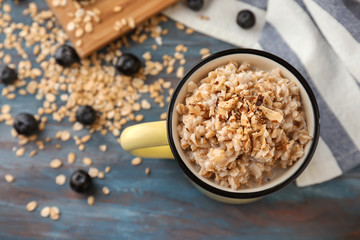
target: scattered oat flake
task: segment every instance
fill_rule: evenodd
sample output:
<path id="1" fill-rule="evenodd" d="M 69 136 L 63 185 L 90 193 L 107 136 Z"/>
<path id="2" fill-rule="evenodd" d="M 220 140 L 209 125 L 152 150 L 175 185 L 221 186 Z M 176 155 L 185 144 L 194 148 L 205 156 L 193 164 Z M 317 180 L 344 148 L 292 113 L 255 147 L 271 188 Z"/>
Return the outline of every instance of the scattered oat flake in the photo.
<path id="1" fill-rule="evenodd" d="M 95 200 L 94 196 L 89 196 L 87 199 L 88 206 L 89 205 L 91 206 L 94 205 Z"/>
<path id="2" fill-rule="evenodd" d="M 93 167 L 89 168 L 89 169 L 88 173 L 90 177 L 94 178 L 98 176 L 99 170 L 96 168 Z"/>
<path id="3" fill-rule="evenodd" d="M 29 201 L 31 202 L 27 203 L 26 207 L 27 211 L 32 212 L 37 208 L 38 204 L 36 201 Z"/>
<path id="4" fill-rule="evenodd" d="M 92 165 L 92 160 L 90 158 L 86 157 L 84 157 L 82 161 L 83 161 L 84 164 L 89 166 Z"/>
<path id="5" fill-rule="evenodd" d="M 145 171 L 146 175 L 149 175 L 150 173 L 150 168 L 146 168 Z"/>
<path id="6" fill-rule="evenodd" d="M 64 131 L 62 132 L 60 137 L 62 141 L 68 141 L 71 137 L 71 133 L 68 131 Z"/>
<path id="7" fill-rule="evenodd" d="M 105 171 L 105 173 L 109 173 L 111 169 L 111 167 L 110 166 L 106 166 Z"/>
<path id="8" fill-rule="evenodd" d="M 144 109 L 150 109 L 151 108 L 151 104 L 145 99 L 144 98 L 141 102 L 141 107 Z"/>
<path id="9" fill-rule="evenodd" d="M 103 179 L 105 176 L 104 172 L 100 171 L 99 172 L 97 177 L 100 179 Z"/>
<path id="10" fill-rule="evenodd" d="M 50 162 L 50 167 L 52 168 L 56 168 L 54 169 L 61 167 L 62 165 L 62 161 L 59 159 L 55 159 Z"/>
<path id="11" fill-rule="evenodd" d="M 76 154 L 72 152 L 71 151 L 68 155 L 67 159 L 69 164 L 73 164 L 75 162 L 76 158 Z"/>
<path id="12" fill-rule="evenodd" d="M 203 48 L 200 50 L 200 54 L 203 55 L 205 55 L 210 54 L 210 50 L 207 48 Z"/>
<path id="13" fill-rule="evenodd" d="M 139 157 L 137 157 L 133 159 L 132 160 L 131 164 L 134 165 L 140 165 L 142 163 L 142 159 Z"/>
<path id="14" fill-rule="evenodd" d="M 15 181 L 15 179 L 12 175 L 8 174 L 6 174 L 5 177 L 6 182 L 11 183 Z"/>
<path id="15" fill-rule="evenodd" d="M 160 119 L 163 120 L 165 120 L 167 116 L 167 114 L 168 113 L 164 112 L 160 115 Z"/>
<path id="16" fill-rule="evenodd" d="M 60 217 L 60 211 L 58 207 L 54 206 L 50 208 L 50 218 L 55 221 L 59 219 Z"/>
<path id="17" fill-rule="evenodd" d="M 120 12 L 122 9 L 122 7 L 120 6 L 114 6 L 113 11 L 116 12 Z"/>
<path id="18" fill-rule="evenodd" d="M 60 185 L 64 185 L 66 182 L 66 176 L 63 174 L 61 174 L 57 176 L 55 180 L 56 180 L 56 184 Z"/>
<path id="19" fill-rule="evenodd" d="M 38 152 L 38 150 L 34 149 L 36 150 L 32 150 L 29 154 L 30 157 L 34 157 Z"/>
<path id="20" fill-rule="evenodd" d="M 105 152 L 107 151 L 107 145 L 100 145 L 99 148 L 100 151 Z"/>
<path id="21" fill-rule="evenodd" d="M 86 135 L 81 138 L 81 142 L 84 143 L 89 142 L 87 141 L 91 140 L 91 135 Z"/>
<path id="22" fill-rule="evenodd" d="M 19 148 L 16 152 L 16 156 L 21 157 L 25 154 L 25 148 Z"/>
<path id="23" fill-rule="evenodd" d="M 109 188 L 104 186 L 102 189 L 102 191 L 105 195 L 109 195 L 110 193 L 110 192 Z"/>
<path id="24" fill-rule="evenodd" d="M 50 207 L 48 206 L 44 206 L 46 207 L 42 208 L 41 212 L 40 210 L 40 215 L 45 218 L 49 217 L 50 213 Z"/>
<path id="25" fill-rule="evenodd" d="M 82 130 L 84 126 L 80 123 L 78 122 L 76 122 L 73 126 L 73 130 L 76 131 Z"/>

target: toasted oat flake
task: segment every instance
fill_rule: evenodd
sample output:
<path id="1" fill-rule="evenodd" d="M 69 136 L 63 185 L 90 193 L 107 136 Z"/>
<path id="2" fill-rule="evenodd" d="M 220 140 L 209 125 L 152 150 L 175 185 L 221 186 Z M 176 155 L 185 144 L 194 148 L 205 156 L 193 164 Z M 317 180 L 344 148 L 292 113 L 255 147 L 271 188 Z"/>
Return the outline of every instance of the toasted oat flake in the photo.
<path id="1" fill-rule="evenodd" d="M 109 173 L 111 169 L 111 167 L 110 166 L 106 166 L 105 171 L 105 173 Z"/>
<path id="2" fill-rule="evenodd" d="M 102 191 L 105 195 L 109 195 L 110 193 L 110 192 L 109 188 L 104 186 L 102 189 Z"/>
<path id="3" fill-rule="evenodd" d="M 48 206 L 44 206 L 46 207 L 42 208 L 41 212 L 40 210 L 40 215 L 45 218 L 49 217 L 50 213 L 50 209 L 52 209 Z"/>
<path id="4" fill-rule="evenodd" d="M 27 211 L 32 212 L 37 208 L 38 204 L 36 201 L 29 201 L 31 202 L 27 203 L 26 207 Z"/>
<path id="5" fill-rule="evenodd" d="M 50 162 L 50 167 L 55 169 L 61 167 L 62 165 L 62 161 L 59 159 L 55 159 Z"/>
<path id="6" fill-rule="evenodd" d="M 79 131 L 83 129 L 84 126 L 80 123 L 79 122 L 75 122 L 73 126 L 73 130 L 75 131 Z"/>
<path id="7" fill-rule="evenodd" d="M 150 173 L 150 168 L 146 168 L 145 171 L 146 175 L 149 175 Z"/>
<path id="8" fill-rule="evenodd" d="M 90 158 L 86 157 L 84 157 L 82 161 L 83 161 L 84 164 L 89 166 L 92 165 L 92 160 Z"/>
<path id="9" fill-rule="evenodd" d="M 87 199 L 88 206 L 89 205 L 91 206 L 94 205 L 95 200 L 94 196 L 89 196 Z"/>
<path id="10" fill-rule="evenodd" d="M 73 164 L 75 162 L 76 158 L 76 154 L 74 152 L 70 152 L 68 155 L 67 159 L 69 164 Z"/>
<path id="11" fill-rule="evenodd" d="M 140 165 L 142 163 L 142 159 L 139 157 L 135 157 L 137 158 L 133 158 L 131 162 L 132 165 Z"/>
<path id="12" fill-rule="evenodd" d="M 66 182 L 66 176 L 63 174 L 61 174 L 57 176 L 56 179 L 56 184 L 60 185 L 64 185 Z"/>
<path id="13" fill-rule="evenodd" d="M 1 108 L 1 112 L 4 113 L 10 113 L 11 111 L 11 106 L 7 104 L 4 104 Z"/>
<path id="14" fill-rule="evenodd" d="M 3 10 L 8 13 L 11 12 L 11 6 L 8 4 L 4 4 L 3 6 Z"/>
<path id="15" fill-rule="evenodd" d="M 177 69 L 176 75 L 178 78 L 182 78 L 184 74 L 184 68 L 185 67 L 181 66 Z"/>
<path id="16" fill-rule="evenodd" d="M 180 30 L 184 30 L 185 28 L 185 27 L 182 23 L 178 22 L 176 22 L 176 27 Z"/>
<path id="17" fill-rule="evenodd" d="M 105 152 L 107 151 L 107 145 L 100 145 L 99 148 L 100 151 Z"/>
<path id="18" fill-rule="evenodd" d="M 91 22 L 87 22 L 85 25 L 84 30 L 85 28 L 85 32 L 89 33 L 93 32 L 93 26 Z"/>
<path id="19" fill-rule="evenodd" d="M 12 175 L 8 174 L 6 174 L 4 178 L 5 178 L 6 182 L 11 183 L 15 181 L 15 179 Z"/>

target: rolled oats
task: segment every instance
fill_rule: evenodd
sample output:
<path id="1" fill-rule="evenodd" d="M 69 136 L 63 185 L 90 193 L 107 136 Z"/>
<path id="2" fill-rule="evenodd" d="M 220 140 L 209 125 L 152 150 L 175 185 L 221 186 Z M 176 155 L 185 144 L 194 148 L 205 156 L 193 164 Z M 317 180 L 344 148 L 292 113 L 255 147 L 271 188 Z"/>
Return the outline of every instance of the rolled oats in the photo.
<path id="1" fill-rule="evenodd" d="M 261 184 L 265 176 L 269 177 L 272 171 L 277 167 L 285 169 L 297 162 L 304 154 L 304 147 L 311 138 L 308 133 L 299 93 L 299 88 L 296 83 L 284 78 L 279 69 L 274 69 L 269 72 L 258 70 L 252 70 L 249 64 L 240 65 L 234 61 L 216 68 L 198 83 L 189 82 L 187 86 L 188 92 L 183 103 L 177 104 L 176 109 L 179 114 L 178 132 L 180 137 L 180 143 L 190 161 L 194 163 L 200 175 L 212 179 L 222 186 L 235 189 L 250 187 L 254 184 Z M 207 53 L 204 49 L 201 53 Z"/>

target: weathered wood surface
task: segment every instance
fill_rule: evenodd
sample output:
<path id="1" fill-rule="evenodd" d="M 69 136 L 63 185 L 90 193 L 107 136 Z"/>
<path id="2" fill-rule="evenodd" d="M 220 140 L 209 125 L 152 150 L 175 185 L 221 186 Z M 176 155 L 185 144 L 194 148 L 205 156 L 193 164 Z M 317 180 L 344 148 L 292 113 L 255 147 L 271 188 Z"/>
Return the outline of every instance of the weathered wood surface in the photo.
<path id="1" fill-rule="evenodd" d="M 17 158 L 11 148 L 18 145 L 10 134 L 10 128 L 2 123 L 0 127 L 0 239 L 92 239 L 96 240 L 101 239 L 360 239 L 360 167 L 330 182 L 306 188 L 298 188 L 293 184 L 280 191 L 261 200 L 247 205 L 229 205 L 216 202 L 204 196 L 192 186 L 175 162 L 171 160 L 147 159 L 139 166 L 132 166 L 130 162 L 132 157 L 121 149 L 113 136 L 96 134 L 86 146 L 86 152 L 79 152 L 72 141 L 61 142 L 62 150 L 55 149 L 52 144 L 48 146 L 34 158 L 26 156 Z M 71 191 L 67 185 L 59 186 L 55 184 L 55 177 L 62 173 L 68 176 L 75 169 L 84 167 L 79 160 L 72 167 L 67 164 L 58 170 L 49 168 L 49 161 L 55 157 L 65 159 L 69 151 L 75 151 L 79 157 L 90 156 L 94 161 L 94 166 L 103 170 L 108 164 L 112 169 L 105 179 L 96 181 L 98 192 L 94 206 L 87 205 L 85 198 Z M 187 60 L 186 69 L 200 59 L 199 50 L 205 46 L 213 52 L 232 47 L 227 44 L 199 34 L 188 35 L 176 29 L 174 22 L 170 21 L 161 26 L 169 29 L 169 35 L 163 38 L 164 45 L 156 51 L 152 51 L 154 59 L 160 60 L 163 54 L 173 54 L 176 45 L 182 43 L 189 47 L 186 56 Z M 25 109 L 33 113 L 42 104 L 31 96 L 20 96 L 15 100 L 10 100 L 0 97 L 0 104 L 9 103 L 13 108 L 12 114 Z M 40 217 L 40 209 L 46 205 L 59 207 L 61 211 L 61 219 L 56 221 Z M 71 129 L 71 124 L 67 122 L 57 123 L 50 121 L 42 135 L 54 137 L 58 130 Z M 139 55 L 150 49 L 154 41 L 149 39 L 142 45 L 134 44 L 130 48 L 121 50 L 135 53 Z M 160 114 L 166 110 L 155 107 L 150 110 L 143 111 L 146 121 L 158 120 Z M 25 204 L 32 200 L 38 200 L 39 208 L 33 213 L 26 212 Z M 13 184 L 6 183 L 2 177 L 7 173 L 13 174 L 17 180 Z M 102 186 L 108 186 L 111 191 L 111 196 L 104 196 L 100 190 Z M 107 153 L 100 152 L 97 147 L 105 142 L 109 148 Z M 13 6 L 14 12 L 21 12 L 27 1 L 23 1 L 19 6 Z M 151 167 L 151 176 L 146 176 L 144 172 L 146 167 Z M 176 76 L 163 76 L 176 84 Z M 46 4 L 40 0 L 36 1 L 41 8 L 46 8 Z M 15 14 L 14 20 L 22 20 L 21 14 Z M 27 149 L 37 148 L 32 144 L 28 144 Z M 150 82 L 156 78 L 148 78 Z"/>

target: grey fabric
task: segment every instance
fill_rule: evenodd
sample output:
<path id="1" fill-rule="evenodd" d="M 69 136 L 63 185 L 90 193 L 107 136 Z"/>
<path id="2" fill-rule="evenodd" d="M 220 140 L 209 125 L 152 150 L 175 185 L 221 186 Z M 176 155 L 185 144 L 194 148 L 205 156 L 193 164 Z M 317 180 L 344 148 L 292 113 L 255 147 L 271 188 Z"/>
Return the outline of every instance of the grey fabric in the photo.
<path id="1" fill-rule="evenodd" d="M 315 2 L 319 5 L 325 10 L 341 24 L 345 27 L 350 34 L 359 42 L 360 42 L 360 22 L 358 18 L 345 6 L 343 1 L 339 0 L 314 0 L 314 3 Z"/>
<path id="2" fill-rule="evenodd" d="M 241 1 L 248 4 L 252 5 L 260 9 L 266 10 L 267 8 L 267 4 L 268 0 L 255 0 L 257 1 L 251 0 L 239 0 Z"/>
<path id="3" fill-rule="evenodd" d="M 344 4 L 354 15 L 356 17 L 360 20 L 360 2 L 359 2 L 355 0 L 342 0 Z"/>
<path id="4" fill-rule="evenodd" d="M 321 120 L 320 135 L 330 149 L 333 155 L 336 159 L 342 171 L 346 171 L 354 167 L 360 163 L 360 153 L 337 118 L 332 112 L 328 105 L 320 94 L 309 75 L 307 71 L 297 56 L 287 44 L 276 30 L 270 23 L 266 23 L 259 41 L 260 45 L 264 50 L 275 54 L 283 58 L 296 68 L 304 77 L 308 82 L 313 91 L 316 96 L 319 107 Z"/>

